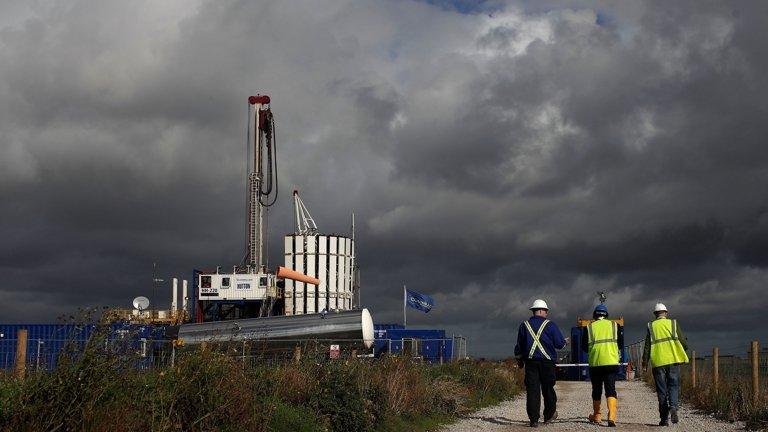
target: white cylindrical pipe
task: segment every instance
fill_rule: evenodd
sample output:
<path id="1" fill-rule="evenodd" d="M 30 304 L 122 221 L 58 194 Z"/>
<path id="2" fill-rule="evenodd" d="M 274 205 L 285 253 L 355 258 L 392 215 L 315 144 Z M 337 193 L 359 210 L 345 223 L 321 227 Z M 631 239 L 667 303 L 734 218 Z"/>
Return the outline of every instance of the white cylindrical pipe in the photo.
<path id="1" fill-rule="evenodd" d="M 188 281 L 183 279 L 182 284 L 182 309 L 185 313 L 187 312 L 188 304 Z"/>
<path id="2" fill-rule="evenodd" d="M 173 278 L 172 283 L 172 295 L 171 308 L 171 313 L 175 313 L 177 311 L 178 307 L 178 301 L 177 303 L 178 295 L 178 280 L 177 278 Z"/>

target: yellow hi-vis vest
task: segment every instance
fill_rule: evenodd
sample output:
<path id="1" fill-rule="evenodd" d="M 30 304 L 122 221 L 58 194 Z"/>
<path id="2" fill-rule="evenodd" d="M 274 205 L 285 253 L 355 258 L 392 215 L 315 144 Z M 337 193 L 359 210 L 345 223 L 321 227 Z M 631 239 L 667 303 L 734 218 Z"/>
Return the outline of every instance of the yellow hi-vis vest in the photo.
<path id="1" fill-rule="evenodd" d="M 684 363 L 688 363 L 689 359 L 678 337 L 676 320 L 661 318 L 648 323 L 648 327 L 651 341 L 650 344 L 650 360 L 653 367 L 660 367 L 672 364 Z"/>
<path id="2" fill-rule="evenodd" d="M 591 323 L 587 326 L 589 351 L 588 356 L 588 361 L 590 366 L 601 366 L 618 365 L 620 361 L 618 342 L 618 324 L 613 321 L 605 319 L 599 319 Z"/>

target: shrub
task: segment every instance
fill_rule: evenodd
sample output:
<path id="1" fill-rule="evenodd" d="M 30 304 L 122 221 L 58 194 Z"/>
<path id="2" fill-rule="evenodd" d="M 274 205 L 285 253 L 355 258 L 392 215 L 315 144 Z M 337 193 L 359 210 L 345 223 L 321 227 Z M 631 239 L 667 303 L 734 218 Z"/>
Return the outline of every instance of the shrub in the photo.
<path id="1" fill-rule="evenodd" d="M 193 431 L 324 431 L 423 430 L 482 405 L 513 396 L 519 389 L 519 377 L 500 364 L 463 362 L 436 366 L 425 365 L 406 358 L 391 356 L 376 360 L 327 360 L 321 355 L 305 355 L 301 362 L 273 363 L 255 360 L 250 366 L 227 350 L 189 348 L 177 351 L 175 366 L 146 370 L 136 369 L 136 359 L 124 353 L 117 354 L 104 349 L 105 344 L 95 339 L 83 350 L 63 357 L 52 372 L 31 373 L 22 381 L 0 375 L 0 430 L 5 431 Z"/>

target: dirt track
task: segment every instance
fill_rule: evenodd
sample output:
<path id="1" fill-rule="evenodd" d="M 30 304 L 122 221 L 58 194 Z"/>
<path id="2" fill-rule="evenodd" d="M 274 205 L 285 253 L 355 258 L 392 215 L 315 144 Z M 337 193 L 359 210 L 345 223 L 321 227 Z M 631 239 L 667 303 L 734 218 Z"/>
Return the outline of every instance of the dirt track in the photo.
<path id="1" fill-rule="evenodd" d="M 648 386 L 638 381 L 631 382 L 616 382 L 619 399 L 617 426 L 616 430 L 629 431 L 667 430 L 688 431 L 727 431 L 744 430 L 743 425 L 719 421 L 707 415 L 698 413 L 683 405 L 680 411 L 680 423 L 662 429 L 658 425 L 657 397 Z M 442 432 L 518 431 L 530 430 L 525 409 L 525 394 L 514 399 L 479 411 L 453 424 L 443 428 Z M 554 423 L 546 425 L 540 423 L 538 428 L 550 431 L 568 431 L 597 430 L 603 428 L 587 422 L 587 416 L 591 411 L 591 385 L 587 382 L 566 382 L 562 381 L 557 383 L 558 407 L 558 418 Z M 606 416 L 605 401 L 603 401 L 603 415 Z"/>

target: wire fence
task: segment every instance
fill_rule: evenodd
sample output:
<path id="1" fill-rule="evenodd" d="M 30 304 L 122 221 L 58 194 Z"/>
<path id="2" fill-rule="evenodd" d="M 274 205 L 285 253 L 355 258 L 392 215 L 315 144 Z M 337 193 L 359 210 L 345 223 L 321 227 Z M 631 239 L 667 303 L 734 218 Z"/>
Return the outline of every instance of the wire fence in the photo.
<path id="1" fill-rule="evenodd" d="M 690 350 L 689 363 L 682 365 L 681 370 L 683 380 L 696 390 L 718 392 L 722 387 L 739 386 L 749 389 L 752 404 L 756 406 L 762 402 L 768 401 L 768 344 L 761 341 L 752 341 L 748 343 L 735 344 L 722 347 L 713 347 L 711 351 L 705 352 Z M 644 340 L 627 345 L 626 349 L 630 365 L 638 378 L 642 376 L 641 368 L 644 351 Z"/>
<path id="2" fill-rule="evenodd" d="M 641 368 L 644 349 L 644 340 L 640 340 L 629 344 L 625 347 L 628 366 L 627 368 L 628 372 L 627 379 L 632 379 L 639 378 L 642 374 Z"/>
<path id="3" fill-rule="evenodd" d="M 91 336 L 81 339 L 38 338 L 34 339 L 16 338 L 0 338 L 0 370 L 19 369 L 23 363 L 23 370 L 51 370 L 63 361 L 76 358 L 87 351 L 101 355 L 119 357 L 126 364 L 138 369 L 151 369 L 172 367 L 179 356 L 190 350 L 205 349 L 214 350 L 239 359 L 246 365 L 281 363 L 307 356 L 320 359 L 376 358 L 387 355 L 402 355 L 425 363 L 443 363 L 467 358 L 467 339 L 462 336 L 454 336 L 450 338 L 432 339 L 405 338 L 401 339 L 376 339 L 371 348 L 366 348 L 361 339 L 298 339 L 229 341 L 187 346 L 179 345 L 178 341 L 170 340 L 107 335 L 101 337 Z"/>
<path id="4" fill-rule="evenodd" d="M 759 347 L 766 347 L 766 344 L 759 341 L 754 341 L 748 344 L 734 345 L 723 348 L 714 347 L 711 352 L 703 353 L 692 351 L 690 362 L 683 367 L 682 373 L 686 374 L 693 388 L 708 388 L 716 391 L 722 386 L 741 385 L 748 384 L 752 391 L 751 395 L 754 403 L 765 401 L 768 394 L 768 350 Z"/>

